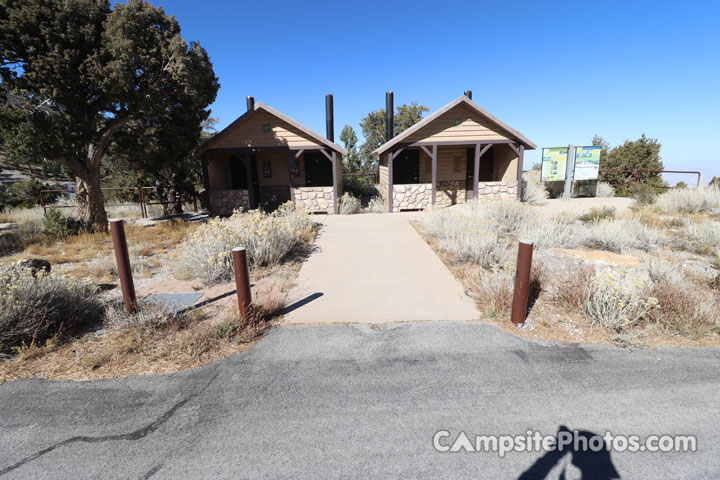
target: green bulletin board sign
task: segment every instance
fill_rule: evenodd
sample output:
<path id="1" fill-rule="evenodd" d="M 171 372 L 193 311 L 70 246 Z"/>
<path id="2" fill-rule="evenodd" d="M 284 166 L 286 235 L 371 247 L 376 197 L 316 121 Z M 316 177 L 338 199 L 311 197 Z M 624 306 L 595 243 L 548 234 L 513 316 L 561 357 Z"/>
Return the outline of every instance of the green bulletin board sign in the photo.
<path id="1" fill-rule="evenodd" d="M 566 166 L 568 151 L 568 147 L 560 147 L 558 148 L 543 148 L 542 153 L 541 182 L 564 181 L 566 176 Z"/>
<path id="2" fill-rule="evenodd" d="M 575 167 L 574 174 L 574 180 L 578 181 L 583 180 L 598 180 L 599 174 L 600 154 L 602 147 L 598 146 L 588 146 L 584 147 L 576 147 Z"/>

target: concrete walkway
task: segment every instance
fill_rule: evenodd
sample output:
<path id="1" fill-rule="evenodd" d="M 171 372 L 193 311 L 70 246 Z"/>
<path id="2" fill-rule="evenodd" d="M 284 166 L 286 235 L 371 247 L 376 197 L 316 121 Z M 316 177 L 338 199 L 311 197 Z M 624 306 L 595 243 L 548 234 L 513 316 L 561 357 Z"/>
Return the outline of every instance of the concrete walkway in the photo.
<path id="1" fill-rule="evenodd" d="M 443 320 L 471 320 L 480 317 L 473 301 L 463 294 L 461 286 L 408 221 L 421 218 L 420 214 L 409 213 L 387 214 L 336 215 L 323 217 L 324 225 L 316 241 L 317 249 L 303 266 L 298 277 L 297 286 L 289 295 L 285 320 L 294 323 L 360 322 L 367 323 L 383 323 L 396 321 Z"/>

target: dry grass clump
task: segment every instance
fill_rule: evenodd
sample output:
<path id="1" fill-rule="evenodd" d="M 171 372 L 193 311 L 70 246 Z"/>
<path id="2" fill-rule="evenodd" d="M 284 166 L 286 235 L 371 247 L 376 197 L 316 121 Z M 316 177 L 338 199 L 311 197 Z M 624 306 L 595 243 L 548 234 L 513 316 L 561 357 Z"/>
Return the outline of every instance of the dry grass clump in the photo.
<path id="1" fill-rule="evenodd" d="M 610 184 L 605 182 L 599 181 L 596 188 L 596 197 L 615 197 L 615 189 Z"/>
<path id="2" fill-rule="evenodd" d="M 0 351 L 9 351 L 24 344 L 41 344 L 51 337 L 60 337 L 70 334 L 91 323 L 100 321 L 103 317 L 104 305 L 95 288 L 86 283 L 52 274 L 39 273 L 34 278 L 28 269 L 11 269 L 0 274 Z"/>
<path id="3" fill-rule="evenodd" d="M 665 278 L 654 283 L 651 294 L 658 302 L 658 307 L 654 314 L 654 321 L 666 329 L 696 339 L 700 339 L 711 333 L 720 333 L 720 318 L 718 314 L 720 310 L 720 300 L 717 293 L 694 283 L 684 280 Z"/>
<path id="4" fill-rule="evenodd" d="M 708 212 L 715 209 L 720 208 L 720 189 L 716 186 L 710 186 L 691 189 L 672 189 L 658 196 L 655 205 L 657 209 L 664 213 L 695 213 Z"/>
<path id="5" fill-rule="evenodd" d="M 534 218 L 520 227 L 518 234 L 520 239 L 533 242 L 537 247 L 552 248 L 557 247 L 574 248 L 583 244 L 584 240 L 584 230 L 575 225 L 570 224 L 566 219 L 559 217 L 555 217 L 550 219 Z"/>
<path id="6" fill-rule="evenodd" d="M 583 304 L 583 310 L 593 323 L 615 332 L 620 333 L 639 323 L 642 319 L 647 319 L 657 306 L 658 302 L 656 298 L 647 296 L 645 290 L 643 282 L 639 278 L 621 274 L 609 269 L 592 279 L 588 298 Z"/>
<path id="7" fill-rule="evenodd" d="M 256 266 L 274 265 L 280 263 L 292 250 L 310 240 L 313 228 L 312 220 L 307 213 L 288 202 L 270 214 L 257 209 L 247 212 L 237 212 L 227 219 L 213 219 L 198 228 L 178 249 L 174 257 L 173 269 L 180 278 L 193 278 L 208 284 L 213 284 L 231 280 L 233 273 L 231 250 L 236 247 L 245 247 L 249 262 Z"/>
<path id="8" fill-rule="evenodd" d="M 477 264 L 485 268 L 491 268 L 505 261 L 505 251 L 508 245 L 508 240 L 500 237 L 493 227 L 495 222 L 475 213 L 471 215 L 466 215 L 456 210 L 436 208 L 428 211 L 424 218 L 424 225 L 427 233 L 437 238 L 440 248 L 450 254 L 456 262 L 467 262 Z"/>
<path id="9" fill-rule="evenodd" d="M 587 213 L 586 213 L 577 218 L 584 223 L 591 223 L 615 218 L 615 207 L 610 207 L 605 206 L 601 208 L 594 207 Z"/>
<path id="10" fill-rule="evenodd" d="M 361 204 L 360 199 L 347 192 L 340 197 L 338 204 L 338 209 L 339 213 L 344 215 L 355 214 L 359 212 L 361 208 Z"/>
<path id="11" fill-rule="evenodd" d="M 648 251 L 668 244 L 670 240 L 666 233 L 655 228 L 645 225 L 641 220 L 631 217 L 627 217 L 613 220 L 596 222 L 588 226 L 584 241 L 585 245 L 591 248 L 620 252 L 634 249 Z"/>
<path id="12" fill-rule="evenodd" d="M 593 267 L 587 267 L 577 266 L 577 268 L 566 269 L 558 272 L 552 276 L 552 281 L 548 282 L 549 296 L 553 302 L 567 312 L 575 312 L 580 311 L 590 295 L 590 290 L 593 278 L 595 277 L 595 271 Z"/>
<path id="13" fill-rule="evenodd" d="M 484 314 L 486 318 L 495 318 L 507 315 L 510 311 L 512 299 L 514 281 L 514 277 L 512 271 L 505 269 L 500 269 L 493 271 L 481 271 L 469 284 L 468 295 L 484 308 Z"/>
<path id="14" fill-rule="evenodd" d="M 709 246 L 715 249 L 720 249 L 720 222 L 716 221 L 708 221 L 699 223 L 693 222 L 689 222 L 685 231 L 685 235 L 693 242 Z"/>
<path id="15" fill-rule="evenodd" d="M 541 174 L 540 170 L 532 170 L 523 173 L 522 184 L 522 201 L 531 205 L 544 205 L 547 201 L 549 194 L 542 183 L 540 182 Z"/>

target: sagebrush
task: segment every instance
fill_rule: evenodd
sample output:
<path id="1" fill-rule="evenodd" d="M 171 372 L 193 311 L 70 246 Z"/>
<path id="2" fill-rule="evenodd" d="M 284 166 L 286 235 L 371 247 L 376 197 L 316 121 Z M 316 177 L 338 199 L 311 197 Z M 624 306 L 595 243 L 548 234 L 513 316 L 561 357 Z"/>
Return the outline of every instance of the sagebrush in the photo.
<path id="1" fill-rule="evenodd" d="M 233 270 L 231 252 L 234 247 L 245 247 L 249 263 L 255 266 L 266 266 L 280 263 L 293 249 L 307 242 L 313 229 L 313 222 L 308 214 L 290 203 L 287 203 L 270 214 L 259 210 L 252 210 L 248 212 L 237 212 L 227 219 L 213 219 L 200 227 L 181 244 L 173 257 L 173 269 L 180 278 L 189 279 L 196 279 L 208 284 L 232 280 Z"/>
<path id="2" fill-rule="evenodd" d="M 28 269 L 14 268 L 0 274 L 0 351 L 9 351 L 24 344 L 41 343 L 53 337 L 71 334 L 84 326 L 103 319 L 104 305 L 95 287 L 83 282 L 53 274 L 39 273 L 34 277 Z"/>

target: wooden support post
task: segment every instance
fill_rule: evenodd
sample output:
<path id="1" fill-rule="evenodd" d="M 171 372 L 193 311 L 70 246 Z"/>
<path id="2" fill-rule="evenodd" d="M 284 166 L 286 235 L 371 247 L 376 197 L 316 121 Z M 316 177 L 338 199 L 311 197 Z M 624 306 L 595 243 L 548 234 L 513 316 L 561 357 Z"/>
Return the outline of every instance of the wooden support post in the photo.
<path id="1" fill-rule="evenodd" d="M 511 312 L 511 322 L 516 325 L 522 326 L 526 319 L 528 306 L 529 292 L 533 247 L 533 243 L 524 240 L 520 240 L 518 248 L 518 253 Z"/>
<path id="2" fill-rule="evenodd" d="M 111 235 L 115 252 L 116 259 L 123 300 L 127 311 L 131 314 L 135 312 L 137 303 L 127 245 L 123 221 L 121 220 L 110 221 Z"/>
<path id="3" fill-rule="evenodd" d="M 249 271 L 247 262 L 246 251 L 245 247 L 237 247 L 232 249 L 232 255 L 234 270 L 236 285 L 236 290 L 240 315 L 244 317 L 251 302 L 251 293 L 249 275 Z"/>
<path id="4" fill-rule="evenodd" d="M 212 205 L 210 192 L 209 171 L 208 164 L 209 162 L 207 153 L 204 153 L 201 158 L 201 162 L 203 179 L 203 185 L 205 200 L 208 209 L 211 216 L 214 214 Z"/>
<path id="5" fill-rule="evenodd" d="M 294 171 L 295 161 L 296 161 L 295 156 L 292 150 L 288 150 L 288 160 L 289 176 L 290 198 L 293 204 L 295 204 L 295 191 L 293 169 Z"/>
<path id="6" fill-rule="evenodd" d="M 480 159 L 482 152 L 482 144 L 478 142 L 475 146 L 474 156 L 473 175 L 473 200 L 478 198 L 479 171 Z"/>
<path id="7" fill-rule="evenodd" d="M 387 154 L 388 156 L 388 209 L 389 213 L 393 213 L 393 162 L 394 158 L 391 150 Z"/>
<path id="8" fill-rule="evenodd" d="M 243 155 L 245 163 L 246 171 L 248 193 L 249 207 L 251 209 L 257 208 L 257 199 L 255 199 L 255 192 L 253 187 L 254 185 L 254 181 L 252 177 L 251 158 L 250 154 L 248 152 L 244 152 Z"/>
<path id="9" fill-rule="evenodd" d="M 337 154 L 334 150 L 331 157 L 332 164 L 333 186 L 333 210 L 335 214 L 339 214 L 338 203 L 338 178 L 337 171 L 338 173 L 337 166 Z"/>
<path id="10" fill-rule="evenodd" d="M 431 204 L 434 205 L 436 204 L 437 179 L 437 144 L 432 144 L 432 151 L 431 159 L 432 165 L 431 164 L 432 175 L 432 181 Z"/>
<path id="11" fill-rule="evenodd" d="M 518 156 L 517 179 L 517 200 L 520 201 L 522 200 L 522 178 L 523 172 L 524 150 L 524 145 L 520 144 L 518 151 Z"/>

